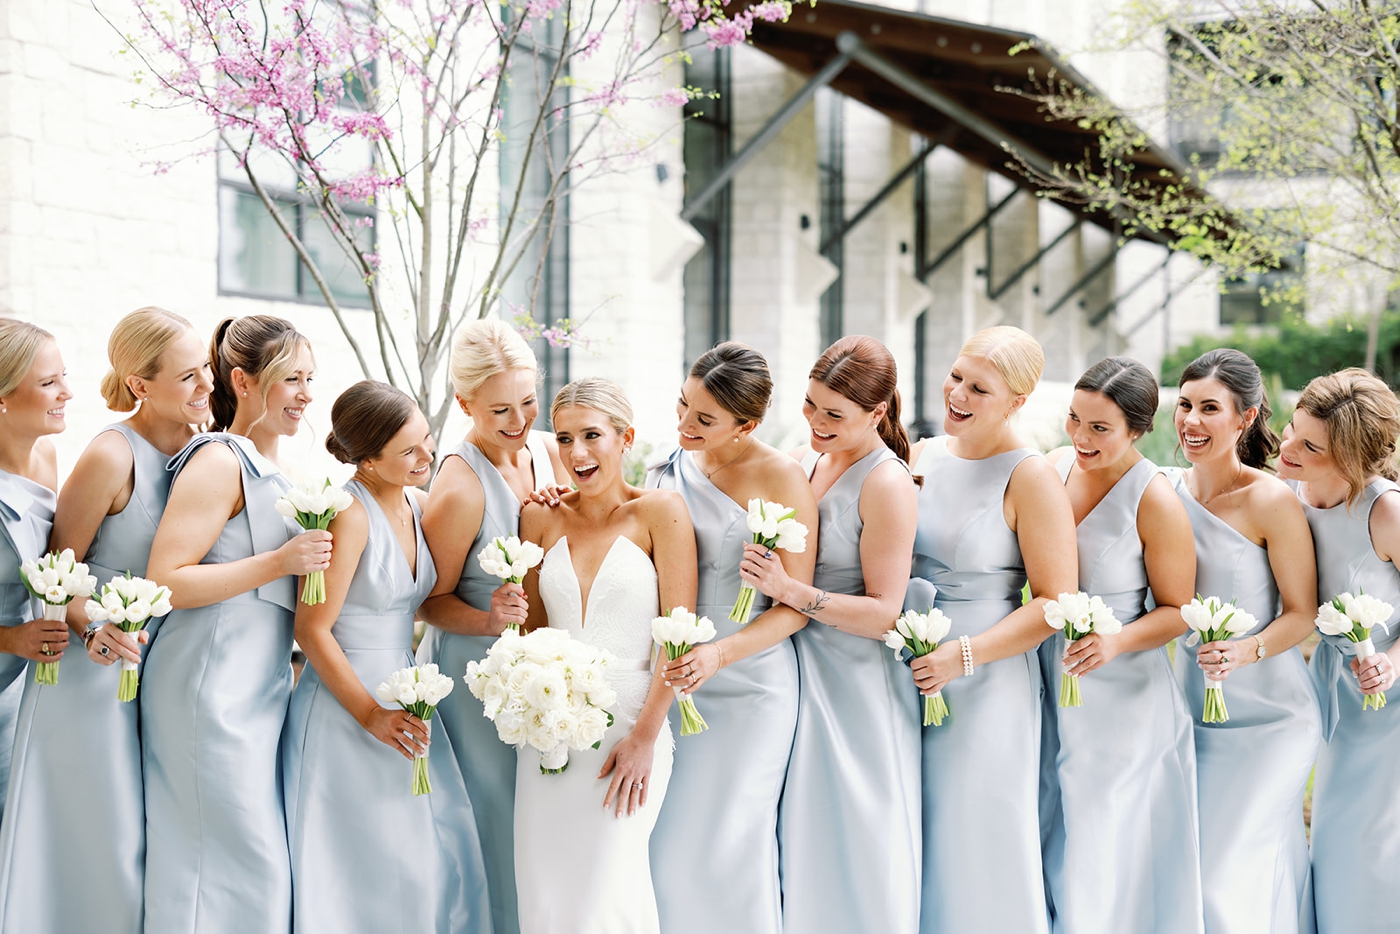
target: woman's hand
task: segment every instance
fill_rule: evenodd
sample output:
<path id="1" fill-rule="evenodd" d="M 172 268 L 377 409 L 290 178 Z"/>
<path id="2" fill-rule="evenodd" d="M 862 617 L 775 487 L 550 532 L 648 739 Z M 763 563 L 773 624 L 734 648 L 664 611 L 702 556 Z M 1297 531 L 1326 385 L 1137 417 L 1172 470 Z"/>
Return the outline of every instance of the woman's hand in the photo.
<path id="1" fill-rule="evenodd" d="M 555 483 L 547 485 L 540 489 L 532 491 L 526 499 L 525 503 L 534 503 L 552 507 L 560 505 L 562 495 L 571 491 L 571 487 Z"/>
<path id="2" fill-rule="evenodd" d="M 307 530 L 296 536 L 277 550 L 285 574 L 291 576 L 305 576 L 313 572 L 326 570 L 330 564 L 332 548 L 332 533 L 322 530 Z"/>
<path id="3" fill-rule="evenodd" d="M 133 633 L 128 633 L 116 625 L 106 624 L 97 629 L 87 647 L 87 652 L 92 661 L 108 667 L 120 659 L 138 664 L 141 660 L 141 646 L 149 643 L 150 633 L 143 629 Z"/>
<path id="4" fill-rule="evenodd" d="M 603 778 L 611 774 L 612 778 L 603 804 L 604 810 L 611 808 L 616 800 L 616 816 L 621 817 L 625 811 L 629 817 L 646 804 L 654 754 L 654 742 L 648 742 L 633 731 L 613 746 L 597 778 Z"/>
<path id="5" fill-rule="evenodd" d="M 1357 676 L 1360 689 L 1365 694 L 1381 693 L 1388 690 L 1395 684 L 1396 672 L 1394 662 L 1386 652 L 1378 652 L 1367 657 L 1364 662 L 1353 657 L 1350 666 L 1353 674 Z"/>
<path id="6" fill-rule="evenodd" d="M 68 644 L 70 630 L 64 620 L 52 620 L 36 619 L 9 628 L 6 640 L 8 644 L 7 653 L 42 663 L 59 662 Z"/>
<path id="7" fill-rule="evenodd" d="M 1119 643 L 1116 637 L 1099 633 L 1091 633 L 1070 642 L 1068 648 L 1062 653 L 1062 661 L 1065 673 L 1076 676 L 1082 676 L 1104 666 L 1119 654 Z"/>
<path id="8" fill-rule="evenodd" d="M 521 584 L 505 582 L 493 592 L 488 617 L 487 624 L 490 634 L 499 636 L 511 623 L 523 627 L 528 616 L 528 603 L 525 591 Z"/>
<path id="9" fill-rule="evenodd" d="M 744 545 L 744 554 L 739 566 L 741 579 L 771 599 L 781 602 L 780 596 L 785 590 L 790 579 L 776 552 L 754 543 L 749 542 Z"/>
<path id="10" fill-rule="evenodd" d="M 377 706 L 370 711 L 362 726 L 377 739 L 397 751 L 407 759 L 413 760 L 415 753 L 426 751 L 430 743 L 428 729 L 424 721 L 405 710 Z"/>
<path id="11" fill-rule="evenodd" d="M 666 686 L 680 687 L 682 694 L 690 695 L 710 678 L 714 676 L 722 666 L 723 652 L 717 643 L 702 643 L 676 659 L 667 662 L 663 667 L 661 673 Z"/>
<path id="12" fill-rule="evenodd" d="M 1230 672 L 1249 664 L 1257 660 L 1257 643 L 1252 636 L 1247 639 L 1239 640 L 1224 640 L 1201 645 L 1197 649 L 1197 664 L 1212 681 L 1223 681 Z"/>
<path id="13" fill-rule="evenodd" d="M 960 647 L 957 640 L 943 642 L 935 651 L 924 656 L 914 658 L 911 663 L 911 668 L 915 682 L 921 694 L 928 696 L 943 690 L 949 682 L 963 675 L 963 667 Z"/>

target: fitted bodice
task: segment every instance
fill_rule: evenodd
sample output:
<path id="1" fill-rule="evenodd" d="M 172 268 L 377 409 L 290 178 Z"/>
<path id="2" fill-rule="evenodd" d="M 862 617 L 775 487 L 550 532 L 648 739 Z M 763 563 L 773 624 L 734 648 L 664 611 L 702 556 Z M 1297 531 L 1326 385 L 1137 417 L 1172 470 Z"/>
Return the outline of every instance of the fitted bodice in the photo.
<path id="1" fill-rule="evenodd" d="M 1076 531 L 1080 590 L 1101 597 L 1121 623 L 1126 624 L 1138 619 L 1145 611 L 1149 591 L 1149 582 L 1137 525 L 1138 507 L 1148 485 L 1158 473 L 1158 467 L 1144 458 L 1131 467 L 1079 523 Z M 1057 466 L 1062 479 L 1066 480 L 1076 458 L 1068 453 Z"/>
<path id="2" fill-rule="evenodd" d="M 418 608 L 431 592 L 437 580 L 437 574 L 421 528 L 421 507 L 416 496 L 409 495 L 416 537 L 416 578 L 412 571 L 394 530 L 379 504 L 365 486 L 353 480 L 343 485 L 365 508 L 369 522 L 368 537 L 358 565 L 351 580 L 343 606 L 332 631 L 343 650 L 411 649 L 414 617 Z"/>
<path id="3" fill-rule="evenodd" d="M 21 579 L 19 568 L 22 561 L 36 559 L 47 551 L 56 503 L 56 493 L 41 484 L 11 473 L 0 471 L 0 600 L 0 625 L 11 626 L 34 618 L 34 607 L 29 593 Z"/>
<path id="4" fill-rule="evenodd" d="M 104 517 L 95 534 L 85 560 L 100 583 L 128 572 L 134 576 L 146 575 L 151 546 L 166 505 L 173 475 L 165 469 L 169 459 L 127 424 L 115 424 L 103 430 L 117 432 L 127 440 L 133 455 L 133 489 L 129 500 L 120 512 Z"/>
<path id="5" fill-rule="evenodd" d="M 1187 487 L 1184 472 L 1178 468 L 1165 468 L 1166 472 L 1186 508 L 1192 526 L 1197 556 L 1196 590 L 1199 595 L 1229 601 L 1257 618 L 1258 624 L 1247 633 L 1235 636 L 1240 639 L 1260 631 L 1277 618 L 1279 595 L 1266 548 L 1254 543 L 1198 502 Z"/>
<path id="6" fill-rule="evenodd" d="M 864 595 L 865 583 L 860 552 L 860 542 L 864 524 L 859 512 L 861 494 L 865 480 L 878 465 L 898 455 L 883 445 L 849 466 L 824 494 L 818 504 L 819 532 L 813 586 L 827 592 L 858 595 Z M 810 451 L 803 459 L 803 467 L 810 479 L 819 460 L 819 455 Z"/>

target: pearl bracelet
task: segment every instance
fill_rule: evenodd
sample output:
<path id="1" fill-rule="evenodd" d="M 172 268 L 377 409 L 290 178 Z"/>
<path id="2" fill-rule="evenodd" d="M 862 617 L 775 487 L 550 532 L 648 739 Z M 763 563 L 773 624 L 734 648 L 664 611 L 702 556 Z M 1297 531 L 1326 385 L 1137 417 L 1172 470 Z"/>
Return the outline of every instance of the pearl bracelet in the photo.
<path id="1" fill-rule="evenodd" d="M 970 638 L 966 635 L 960 635 L 959 641 L 963 666 L 963 675 L 969 677 L 974 673 L 974 667 L 970 642 Z"/>

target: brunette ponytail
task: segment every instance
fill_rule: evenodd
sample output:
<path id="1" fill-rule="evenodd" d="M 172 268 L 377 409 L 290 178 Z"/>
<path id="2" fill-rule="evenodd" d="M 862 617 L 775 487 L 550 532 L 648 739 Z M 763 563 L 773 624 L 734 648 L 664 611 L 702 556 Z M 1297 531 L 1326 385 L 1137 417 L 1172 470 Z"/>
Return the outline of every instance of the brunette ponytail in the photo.
<path id="1" fill-rule="evenodd" d="M 876 429 L 882 441 L 907 464 L 910 451 L 908 434 L 900 422 L 900 402 L 897 386 L 897 370 L 893 355 L 881 342 L 867 336 L 851 335 L 840 339 L 829 347 L 812 367 L 809 377 L 855 403 L 868 412 L 872 412 L 883 402 L 888 408 Z"/>

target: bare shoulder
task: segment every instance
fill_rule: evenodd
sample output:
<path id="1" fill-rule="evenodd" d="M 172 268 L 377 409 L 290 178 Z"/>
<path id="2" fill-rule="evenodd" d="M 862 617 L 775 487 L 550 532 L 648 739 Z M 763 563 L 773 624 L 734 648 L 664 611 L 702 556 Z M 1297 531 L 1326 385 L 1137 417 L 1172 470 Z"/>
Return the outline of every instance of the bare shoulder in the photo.
<path id="1" fill-rule="evenodd" d="M 1271 474 L 1252 468 L 1248 468 L 1253 475 L 1247 488 L 1249 500 L 1252 506 L 1270 513 L 1303 515 L 1301 503 L 1293 489 L 1284 482 Z"/>
<path id="2" fill-rule="evenodd" d="M 800 464 L 811 450 L 809 446 L 803 445 L 794 448 L 787 452 L 787 456 Z"/>
<path id="3" fill-rule="evenodd" d="M 356 536 L 361 538 L 368 537 L 369 519 L 366 508 L 359 499 L 355 498 L 351 505 L 345 509 L 338 512 L 332 520 L 331 529 L 332 533 L 338 536 L 347 535 Z"/>
<path id="4" fill-rule="evenodd" d="M 1052 450 L 1045 455 L 1047 461 L 1053 466 L 1058 466 L 1064 457 L 1072 456 L 1073 447 L 1068 445 L 1065 445 Z"/>
<path id="5" fill-rule="evenodd" d="M 1148 523 L 1155 525 L 1162 522 L 1182 520 L 1190 524 L 1185 508 L 1169 479 L 1159 472 L 1147 484 L 1139 502 L 1139 524 Z"/>
<path id="6" fill-rule="evenodd" d="M 1031 455 L 1023 458 L 1013 470 L 1007 487 L 1014 496 L 1021 492 L 1042 491 L 1047 488 L 1057 488 L 1063 491 L 1064 485 L 1051 461 L 1043 455 Z"/>
<path id="7" fill-rule="evenodd" d="M 79 457 L 70 475 L 70 480 L 77 478 L 86 485 L 94 485 L 112 489 L 120 488 L 131 473 L 134 463 L 134 457 L 130 445 L 121 433 L 114 431 L 103 431 L 93 438 Z"/>
<path id="8" fill-rule="evenodd" d="M 861 493 L 863 497 L 872 493 L 882 497 L 902 497 L 908 494 L 911 498 L 916 488 L 907 465 L 897 458 L 886 460 L 872 468 L 862 483 Z"/>
<path id="9" fill-rule="evenodd" d="M 689 518 L 688 509 L 684 500 L 677 491 L 665 489 L 652 489 L 648 490 L 640 490 L 632 503 L 641 515 L 650 520 L 673 521 L 681 517 Z"/>
<path id="10" fill-rule="evenodd" d="M 1400 534 L 1400 488 L 1382 493 L 1373 504 L 1370 512 L 1369 521 L 1373 532 L 1380 526 L 1390 527 Z"/>
<path id="11" fill-rule="evenodd" d="M 203 443 L 190 457 L 176 478 L 177 482 L 188 475 L 203 479 L 222 479 L 241 475 L 241 467 L 238 457 L 227 443 Z"/>
<path id="12" fill-rule="evenodd" d="M 808 477 L 797 459 L 770 447 L 762 452 L 762 456 L 754 466 L 763 479 L 765 487 L 773 484 L 784 489 L 790 489 L 797 485 L 809 485 Z"/>
<path id="13" fill-rule="evenodd" d="M 484 490 L 480 480 L 471 466 L 461 457 L 449 454 L 443 460 L 434 479 L 429 498 L 435 502 L 454 503 L 470 503 L 484 498 Z"/>

